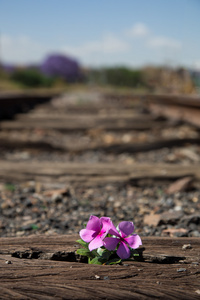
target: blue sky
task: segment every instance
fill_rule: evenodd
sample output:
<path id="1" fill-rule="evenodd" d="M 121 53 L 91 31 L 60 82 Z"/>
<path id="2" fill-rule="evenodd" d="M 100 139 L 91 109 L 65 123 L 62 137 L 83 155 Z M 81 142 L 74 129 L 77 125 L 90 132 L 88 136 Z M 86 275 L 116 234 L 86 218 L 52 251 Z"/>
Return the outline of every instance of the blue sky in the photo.
<path id="1" fill-rule="evenodd" d="M 127 65 L 133 67 L 140 67 L 146 65 L 158 65 L 169 64 L 173 66 L 181 66 L 200 69 L 200 0 L 39 0 L 0 0 L 0 60 L 9 63 L 24 64 L 41 62 L 49 53 L 62 53 L 75 58 L 84 66 Z"/>

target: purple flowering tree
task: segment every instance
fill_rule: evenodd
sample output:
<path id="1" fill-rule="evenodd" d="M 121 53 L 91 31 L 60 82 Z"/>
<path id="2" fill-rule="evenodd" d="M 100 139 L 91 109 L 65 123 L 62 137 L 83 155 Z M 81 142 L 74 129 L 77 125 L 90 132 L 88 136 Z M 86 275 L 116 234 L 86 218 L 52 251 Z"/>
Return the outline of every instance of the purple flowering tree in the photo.
<path id="1" fill-rule="evenodd" d="M 77 61 L 66 56 L 61 54 L 52 54 L 47 57 L 44 61 L 41 66 L 41 70 L 45 75 L 53 77 L 60 77 L 69 82 L 74 82 L 80 80 L 81 76 L 81 72 L 80 67 Z"/>

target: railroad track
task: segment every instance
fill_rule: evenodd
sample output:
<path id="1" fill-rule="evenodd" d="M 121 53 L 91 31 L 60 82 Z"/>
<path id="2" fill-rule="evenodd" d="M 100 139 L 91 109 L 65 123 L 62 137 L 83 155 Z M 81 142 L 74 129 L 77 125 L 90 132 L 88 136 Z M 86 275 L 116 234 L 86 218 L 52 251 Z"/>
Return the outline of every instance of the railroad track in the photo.
<path id="1" fill-rule="evenodd" d="M 74 163 L 79 164 L 79 175 L 72 175 L 73 166 L 66 165 L 65 172 L 69 171 L 68 175 L 62 176 L 72 182 L 87 182 L 87 176 L 91 179 L 94 162 L 92 160 L 80 162 L 79 157 L 85 153 L 104 153 L 105 157 L 109 155 L 117 156 L 111 164 L 105 160 L 98 162 L 105 164 L 106 175 L 101 171 L 97 171 L 96 182 L 109 180 L 119 182 L 130 181 L 131 177 L 129 172 L 125 177 L 121 166 L 121 173 L 116 176 L 118 168 L 113 169 L 113 164 L 118 165 L 118 155 L 125 153 L 131 155 L 164 149 L 180 148 L 189 145 L 200 146 L 200 136 L 198 127 L 200 123 L 200 99 L 196 97 L 191 97 L 147 95 L 142 97 L 134 96 L 115 96 L 101 95 L 101 101 L 84 101 L 80 105 L 79 100 L 69 101 L 69 96 L 55 97 L 48 95 L 29 95 L 25 94 L 11 95 L 0 95 L 1 114 L 8 117 L 15 114 L 15 120 L 1 120 L 0 125 L 0 138 L 1 156 L 1 179 L 12 180 L 20 180 L 50 177 L 50 173 L 54 174 L 56 169 L 60 179 L 62 174 L 62 168 L 57 167 L 66 153 L 73 156 Z M 200 162 L 198 155 L 185 151 L 191 160 L 192 166 L 173 166 L 168 173 L 168 178 L 190 175 L 199 177 L 196 172 L 196 164 Z M 48 173 L 37 174 L 37 170 L 43 170 L 45 165 L 50 163 L 47 158 L 49 153 L 60 153 L 61 157 L 56 165 L 56 158 L 52 159 Z M 153 167 L 152 162 L 146 162 L 142 168 L 142 177 L 149 177 L 149 172 Z M 21 160 L 20 153 L 29 153 L 27 162 L 16 161 L 16 156 L 12 158 L 13 151 L 18 152 L 18 160 Z M 32 174 L 24 172 L 32 160 L 36 162 L 32 166 Z M 137 160 L 131 162 L 132 174 L 134 168 L 138 170 Z M 20 113 L 25 107 L 32 108 L 37 107 L 26 113 Z M 152 174 L 152 178 L 159 177 L 161 167 L 156 164 L 158 172 L 156 176 Z M 42 162 L 37 160 L 37 154 L 44 153 Z M 187 127 L 185 133 L 183 130 L 186 123 L 192 123 L 191 127 Z M 172 176 L 176 173 L 174 169 L 178 169 L 178 176 Z M 162 132 L 169 132 L 168 136 L 164 136 Z M 32 154 L 34 150 L 38 151 L 33 157 Z M 177 130 L 181 134 L 174 135 Z M 161 161 L 165 166 L 166 161 Z M 184 109 L 185 114 L 181 115 Z M 10 155 L 8 159 L 7 151 Z M 19 171 L 14 172 L 15 168 Z"/>
<path id="2" fill-rule="evenodd" d="M 198 127 L 199 129 L 200 125 L 200 97 L 198 96 L 185 96 L 157 95 L 147 95 L 145 97 L 149 110 L 153 113 L 158 116 L 163 116 L 174 120 L 183 121 L 194 125 Z"/>

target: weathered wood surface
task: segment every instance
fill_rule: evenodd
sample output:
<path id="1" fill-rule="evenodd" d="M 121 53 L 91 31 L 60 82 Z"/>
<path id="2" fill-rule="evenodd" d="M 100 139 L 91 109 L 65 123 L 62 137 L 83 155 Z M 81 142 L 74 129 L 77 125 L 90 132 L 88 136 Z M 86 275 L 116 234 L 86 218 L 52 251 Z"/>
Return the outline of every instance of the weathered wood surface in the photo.
<path id="1" fill-rule="evenodd" d="M 155 179 L 175 179 L 187 176 L 193 176 L 196 180 L 200 180 L 200 165 L 197 164 L 185 165 L 144 163 L 134 163 L 130 165 L 126 165 L 117 163 L 77 163 L 51 162 L 51 164 L 47 161 L 43 161 L 42 164 L 38 161 L 26 162 L 9 162 L 0 160 L 0 179 L 7 180 L 15 180 L 15 182 L 30 180 L 34 180 L 42 182 L 49 181 L 63 182 L 78 183 L 93 183 L 118 182 L 127 182 L 133 180 L 146 179 L 150 178 Z"/>
<path id="2" fill-rule="evenodd" d="M 87 118 L 89 119 L 83 118 L 78 118 L 80 117 L 66 119 L 60 120 L 58 116 L 58 120 L 44 119 L 37 120 L 32 119 L 24 120 L 16 120 L 15 122 L 9 121 L 5 121 L 1 122 L 0 127 L 1 130 L 14 130 L 12 129 L 18 130 L 26 128 L 27 129 L 32 129 L 36 128 L 45 129 L 52 129 L 60 131 L 85 131 L 94 128 L 100 128 L 104 130 L 110 130 L 114 131 L 125 130 L 146 130 L 155 127 L 159 128 L 164 126 L 164 122 L 162 122 L 151 120 L 145 120 L 145 123 L 142 119 L 126 118 L 121 119 L 119 118 Z M 165 123 L 165 127 L 169 124 Z"/>
<path id="3" fill-rule="evenodd" d="M 71 108 L 67 106 L 64 111 L 55 111 L 55 113 L 52 112 L 52 109 L 49 108 L 49 112 L 44 109 L 39 109 L 33 110 L 28 114 L 17 114 L 16 119 L 24 122 L 32 120 L 36 121 L 41 121 L 41 119 L 48 119 L 53 121 L 59 118 L 61 120 L 72 120 L 76 119 L 76 121 L 83 120 L 88 120 L 88 118 L 92 118 L 91 119 L 94 123 L 97 118 L 99 122 L 108 118 L 111 118 L 111 120 L 120 118 L 122 119 L 137 120 L 141 120 L 145 115 L 145 120 L 151 121 L 156 119 L 154 116 L 137 112 L 135 109 L 124 109 L 123 106 L 120 110 L 119 108 L 102 109 L 102 107 L 96 107 L 96 111 L 86 111 L 90 108 L 88 106 L 84 106 L 82 110 L 76 106 L 73 107 L 73 111 L 70 111 Z M 77 120 L 77 115 L 79 116 L 79 120 Z"/>
<path id="4" fill-rule="evenodd" d="M 116 153 L 114 154 L 123 153 L 133 153 L 142 152 L 160 149 L 165 147 L 169 148 L 174 147 L 179 147 L 183 146 L 187 144 L 200 144 L 200 139 L 196 138 L 178 138 L 164 139 L 160 138 L 160 139 L 148 142 L 144 142 L 142 143 L 140 142 L 130 143 L 106 145 L 97 145 L 99 146 L 89 148 L 88 150 L 102 150 L 109 153 Z M 77 152 L 79 151 L 83 151 L 82 149 L 78 149 Z"/>
<path id="5" fill-rule="evenodd" d="M 121 153 L 134 153 L 155 150 L 167 147 L 167 148 L 178 147 L 182 147 L 188 144 L 195 144 L 200 145 L 200 138 L 179 138 L 163 139 L 161 138 L 153 141 L 145 142 L 139 142 L 137 141 L 133 143 L 128 142 L 126 143 L 120 143 L 112 142 L 111 145 L 101 141 L 97 142 L 80 144 L 68 143 L 70 144 L 59 145 L 53 141 L 49 142 L 50 141 L 36 140 L 31 140 L 31 135 L 29 140 L 23 138 L 25 137 L 15 136 L 17 137 L 9 136 L 0 137 L 0 145 L 5 149 L 34 149 L 50 151 L 69 152 L 75 153 L 77 154 L 86 151 L 104 151 L 108 153 L 120 154 Z"/>
<path id="6" fill-rule="evenodd" d="M 106 266 L 90 265 L 78 262 L 78 257 L 74 254 L 79 245 L 74 241 L 79 237 L 74 235 L 68 236 L 67 235 L 59 236 L 33 236 L 17 238 L 0 238 L 0 299 L 153 299 L 200 299 L 200 293 L 199 283 L 200 275 L 200 240 L 197 238 L 181 238 L 177 239 L 165 238 L 147 237 L 142 238 L 143 244 L 140 251 L 143 255 L 141 261 L 133 262 L 127 261 L 123 265 L 111 266 Z M 184 251 L 183 245 L 188 245 Z"/>

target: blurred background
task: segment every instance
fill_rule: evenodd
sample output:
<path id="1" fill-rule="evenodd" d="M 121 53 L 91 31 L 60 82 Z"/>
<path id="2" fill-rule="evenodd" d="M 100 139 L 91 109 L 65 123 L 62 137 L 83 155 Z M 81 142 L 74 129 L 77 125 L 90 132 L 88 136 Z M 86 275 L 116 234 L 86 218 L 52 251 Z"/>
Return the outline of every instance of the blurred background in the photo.
<path id="1" fill-rule="evenodd" d="M 140 91 L 180 93 L 197 93 L 200 85 L 200 46 L 199 31 L 200 25 L 199 12 L 200 4 L 198 0 L 171 0 L 167 1 L 153 0 L 127 0 L 123 1 L 115 0 L 96 2 L 91 0 L 79 1 L 61 0 L 57 1 L 51 0 L 38 2 L 23 0 L 15 2 L 9 0 L 0 2 L 0 90 L 28 88 L 62 88 L 71 83 L 77 83 L 122 86 L 136 88 Z"/>
<path id="2" fill-rule="evenodd" d="M 199 37 L 200 21 L 200 0 L 100 0 L 58 0 L 26 1 L 0 0 L 0 236 L 20 236 L 32 234 L 78 233 L 91 214 L 98 216 L 110 216 L 116 225 L 123 220 L 133 221 L 137 232 L 143 235 L 200 237 L 200 151 L 200 41 Z"/>

